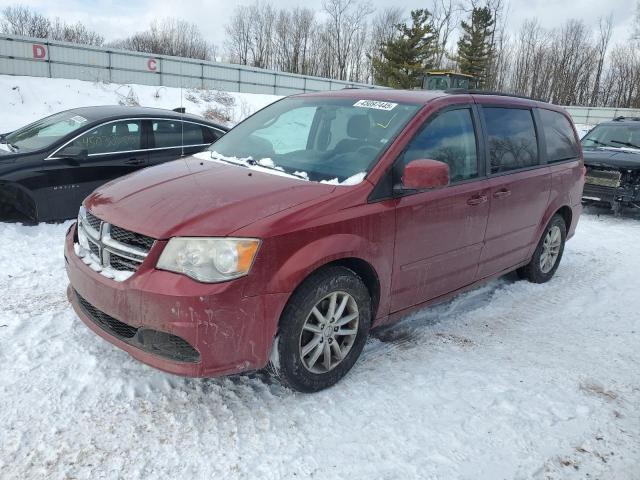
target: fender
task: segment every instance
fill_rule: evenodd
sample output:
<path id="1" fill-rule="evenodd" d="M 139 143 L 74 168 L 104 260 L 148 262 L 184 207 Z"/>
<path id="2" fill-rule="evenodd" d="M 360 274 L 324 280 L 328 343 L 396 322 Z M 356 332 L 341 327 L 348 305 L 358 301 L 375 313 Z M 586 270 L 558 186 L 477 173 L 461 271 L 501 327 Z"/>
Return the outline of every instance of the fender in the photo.
<path id="1" fill-rule="evenodd" d="M 384 245 L 380 244 L 373 244 L 365 238 L 355 234 L 347 233 L 326 236 L 303 245 L 294 253 L 288 255 L 286 259 L 273 274 L 267 277 L 267 283 L 261 285 L 257 282 L 248 285 L 245 291 L 245 295 L 250 296 L 258 294 L 292 293 L 303 280 L 317 269 L 332 262 L 343 259 L 356 259 L 361 260 L 369 264 L 377 275 L 380 286 L 380 302 L 378 306 L 378 315 L 388 313 L 388 301 L 390 289 L 391 261 L 391 255 L 383 253 Z"/>
<path id="2" fill-rule="evenodd" d="M 568 237 L 573 225 L 576 223 L 579 212 L 576 212 L 572 202 L 571 193 L 572 189 L 568 188 L 568 184 L 581 177 L 576 173 L 580 167 L 580 162 L 576 161 L 574 165 L 560 164 L 552 166 L 551 177 L 552 177 L 550 193 L 548 204 L 544 214 L 537 228 L 536 235 L 537 242 L 533 243 L 528 254 L 528 258 L 531 258 L 548 223 L 554 214 L 563 208 L 568 208 L 571 212 L 571 225 L 567 225 L 567 231 Z"/>
<path id="3" fill-rule="evenodd" d="M 38 204 L 33 194 L 21 184 L 14 182 L 5 182 L 0 182 L 0 203 L 5 203 L 11 205 L 18 211 L 29 218 L 31 220 L 37 222 L 38 216 Z"/>

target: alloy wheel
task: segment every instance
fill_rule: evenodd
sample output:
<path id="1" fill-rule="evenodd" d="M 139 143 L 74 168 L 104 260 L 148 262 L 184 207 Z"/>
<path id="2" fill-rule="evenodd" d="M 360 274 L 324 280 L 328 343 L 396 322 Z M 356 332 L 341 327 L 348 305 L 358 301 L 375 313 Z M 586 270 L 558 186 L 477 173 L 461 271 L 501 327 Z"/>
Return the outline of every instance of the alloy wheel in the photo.
<path id="1" fill-rule="evenodd" d="M 302 362 L 306 369 L 313 373 L 320 374 L 329 372 L 342 362 L 349 352 L 357 337 L 359 317 L 357 304 L 354 298 L 346 292 L 339 291 L 330 293 L 318 302 L 310 311 L 302 328 L 299 343 L 299 352 Z"/>
<path id="2" fill-rule="evenodd" d="M 555 224 L 548 232 L 543 242 L 543 246 L 540 258 L 540 268 L 543 273 L 549 273 L 555 265 L 558 259 L 562 242 L 562 236 L 560 228 Z"/>

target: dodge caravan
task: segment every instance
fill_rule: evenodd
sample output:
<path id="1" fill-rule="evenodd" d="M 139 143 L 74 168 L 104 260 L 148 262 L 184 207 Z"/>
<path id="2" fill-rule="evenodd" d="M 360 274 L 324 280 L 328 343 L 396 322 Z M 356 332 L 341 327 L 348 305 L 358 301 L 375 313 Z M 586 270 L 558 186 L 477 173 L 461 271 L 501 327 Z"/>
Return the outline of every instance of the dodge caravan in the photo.
<path id="1" fill-rule="evenodd" d="M 202 153 L 137 172 L 102 186 L 85 199 L 76 224 L 69 229 L 65 247 L 69 299 L 81 320 L 93 331 L 142 362 L 177 375 L 208 377 L 269 368 L 283 383 L 298 391 L 311 392 L 332 386 L 353 367 L 372 329 L 395 321 L 411 311 L 439 302 L 475 285 L 515 270 L 524 278 L 537 283 L 549 281 L 559 267 L 566 240 L 574 234 L 581 210 L 584 168 L 578 136 L 568 115 L 561 108 L 527 99 L 473 92 L 352 90 L 297 95 L 277 101 L 242 122 Z"/>

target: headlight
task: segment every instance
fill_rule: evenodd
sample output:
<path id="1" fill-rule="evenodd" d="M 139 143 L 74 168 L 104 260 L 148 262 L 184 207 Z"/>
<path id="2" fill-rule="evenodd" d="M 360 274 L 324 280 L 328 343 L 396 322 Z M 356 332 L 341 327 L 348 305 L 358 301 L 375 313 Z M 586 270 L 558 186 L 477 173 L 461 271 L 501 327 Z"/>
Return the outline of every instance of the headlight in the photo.
<path id="1" fill-rule="evenodd" d="M 209 283 L 222 282 L 243 276 L 249 273 L 260 243 L 259 239 L 233 238 L 215 238 L 177 237 L 171 239 L 164 249 L 156 265 L 158 269 L 166 270 L 184 274 L 198 281 Z"/>

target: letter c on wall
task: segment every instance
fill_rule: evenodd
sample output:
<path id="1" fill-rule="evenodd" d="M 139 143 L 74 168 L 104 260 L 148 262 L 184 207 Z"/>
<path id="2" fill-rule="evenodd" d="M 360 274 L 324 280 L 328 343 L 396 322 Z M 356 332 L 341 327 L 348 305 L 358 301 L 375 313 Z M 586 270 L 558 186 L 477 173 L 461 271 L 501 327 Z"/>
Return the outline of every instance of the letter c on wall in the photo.
<path id="1" fill-rule="evenodd" d="M 155 72 L 157 69 L 157 60 L 153 58 L 149 58 L 147 63 L 147 67 L 149 71 L 151 71 Z"/>
<path id="2" fill-rule="evenodd" d="M 45 59 L 47 54 L 47 50 L 45 46 L 40 44 L 34 44 L 32 45 L 33 57 L 35 59 Z"/>

